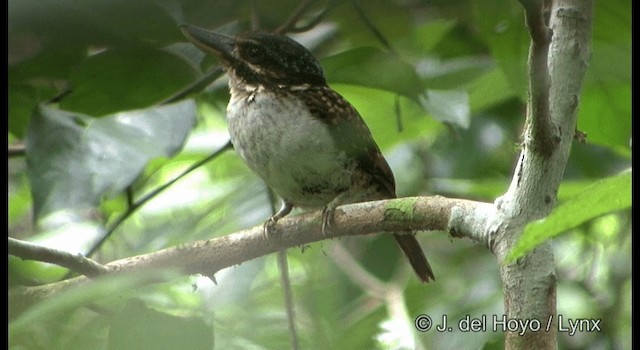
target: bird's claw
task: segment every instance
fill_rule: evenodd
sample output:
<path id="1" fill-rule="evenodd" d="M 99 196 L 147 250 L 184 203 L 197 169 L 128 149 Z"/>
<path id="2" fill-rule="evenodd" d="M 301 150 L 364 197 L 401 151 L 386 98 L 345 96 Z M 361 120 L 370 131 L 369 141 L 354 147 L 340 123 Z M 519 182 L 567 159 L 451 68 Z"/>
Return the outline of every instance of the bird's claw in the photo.
<path id="1" fill-rule="evenodd" d="M 275 227 L 274 227 L 278 220 L 284 217 L 290 213 L 293 207 L 293 205 L 287 201 L 283 201 L 282 205 L 278 212 L 272 215 L 263 225 L 263 238 L 268 239 L 270 234 L 274 232 Z"/>
<path id="2" fill-rule="evenodd" d="M 275 227 L 276 222 L 277 224 L 277 219 L 272 216 L 263 224 L 263 236 L 265 240 L 269 238 L 270 235 L 274 233 Z"/>
<path id="3" fill-rule="evenodd" d="M 334 209 L 327 206 L 322 211 L 322 228 L 321 226 L 322 235 L 326 237 L 330 234 L 331 230 L 332 222 L 333 221 Z"/>

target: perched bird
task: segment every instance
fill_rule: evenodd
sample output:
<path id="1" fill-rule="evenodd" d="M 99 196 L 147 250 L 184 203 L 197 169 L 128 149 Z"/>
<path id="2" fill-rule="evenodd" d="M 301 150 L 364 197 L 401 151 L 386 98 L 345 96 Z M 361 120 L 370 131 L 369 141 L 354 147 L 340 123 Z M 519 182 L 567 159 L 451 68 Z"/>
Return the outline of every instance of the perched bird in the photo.
<path id="1" fill-rule="evenodd" d="M 260 32 L 251 32 L 232 37 L 184 24 L 182 30 L 186 37 L 202 50 L 219 58 L 229 77 L 230 99 L 227 108 L 227 118 L 232 144 L 246 164 L 274 190 L 283 200 L 282 208 L 267 221 L 266 228 L 288 214 L 294 206 L 306 209 L 323 209 L 323 231 L 330 223 L 334 210 L 338 205 L 373 200 L 396 198 L 393 174 L 364 121 L 354 107 L 328 86 L 318 61 L 304 46 L 283 35 Z M 426 282 L 435 279 L 431 268 L 414 234 L 393 234 L 421 281 Z"/>

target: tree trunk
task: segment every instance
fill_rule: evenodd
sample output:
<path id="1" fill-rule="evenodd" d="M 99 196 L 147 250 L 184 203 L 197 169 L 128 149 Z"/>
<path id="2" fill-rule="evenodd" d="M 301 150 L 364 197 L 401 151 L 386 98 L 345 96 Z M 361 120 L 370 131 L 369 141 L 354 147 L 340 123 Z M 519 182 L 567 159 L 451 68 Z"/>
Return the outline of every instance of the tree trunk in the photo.
<path id="1" fill-rule="evenodd" d="M 492 224 L 490 246 L 501 263 L 516 242 L 527 223 L 547 216 L 553 207 L 558 189 L 564 173 L 575 132 L 579 97 L 590 54 L 593 0 L 554 0 L 550 5 L 542 1 L 522 1 L 532 41 L 529 59 L 529 74 L 530 84 L 526 126 L 522 148 L 510 187 L 506 193 L 496 201 L 497 214 Z M 555 349 L 557 345 L 556 294 L 556 280 L 553 251 L 550 242 L 546 242 L 513 263 L 502 267 L 501 274 L 504 291 L 505 319 L 498 318 L 496 325 L 499 330 L 505 330 L 505 349 Z"/>

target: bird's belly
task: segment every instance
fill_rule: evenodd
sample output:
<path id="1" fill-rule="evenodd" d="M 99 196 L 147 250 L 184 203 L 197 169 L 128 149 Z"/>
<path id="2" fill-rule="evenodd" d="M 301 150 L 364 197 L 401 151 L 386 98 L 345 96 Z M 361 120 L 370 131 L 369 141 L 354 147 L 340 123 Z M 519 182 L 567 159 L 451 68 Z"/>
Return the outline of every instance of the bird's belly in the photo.
<path id="1" fill-rule="evenodd" d="M 327 126 L 310 114 L 305 106 L 300 101 L 284 97 L 273 98 L 256 93 L 252 99 L 231 99 L 227 111 L 231 139 L 236 150 L 252 170 L 259 176 L 280 196 L 287 201 L 300 207 L 315 208 L 323 207 L 330 202 L 340 193 L 348 189 L 351 184 L 352 167 L 347 163 L 345 154 L 337 150 Z"/>

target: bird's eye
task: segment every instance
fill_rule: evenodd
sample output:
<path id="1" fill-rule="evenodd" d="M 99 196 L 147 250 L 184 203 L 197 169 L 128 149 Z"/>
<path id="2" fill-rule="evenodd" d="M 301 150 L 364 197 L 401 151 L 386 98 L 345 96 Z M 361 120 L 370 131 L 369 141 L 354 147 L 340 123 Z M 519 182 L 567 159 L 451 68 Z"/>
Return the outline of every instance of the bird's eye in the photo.
<path id="1" fill-rule="evenodd" d="M 261 60 L 264 56 L 265 53 L 263 48 L 259 46 L 255 45 L 252 45 L 247 48 L 245 52 L 246 54 L 246 58 L 251 61 L 255 62 Z"/>

